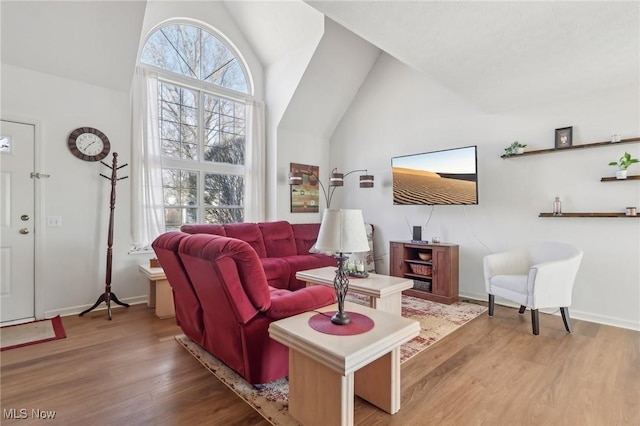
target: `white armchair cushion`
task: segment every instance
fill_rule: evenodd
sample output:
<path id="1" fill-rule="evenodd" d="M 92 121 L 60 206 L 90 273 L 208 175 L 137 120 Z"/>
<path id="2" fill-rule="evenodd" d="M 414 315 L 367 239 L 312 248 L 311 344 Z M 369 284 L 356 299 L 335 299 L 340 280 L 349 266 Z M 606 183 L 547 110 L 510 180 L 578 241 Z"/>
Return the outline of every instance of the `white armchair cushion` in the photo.
<path id="1" fill-rule="evenodd" d="M 555 307 L 567 307 L 571 305 L 571 299 L 572 289 L 583 254 L 580 250 L 568 244 L 552 242 L 544 242 L 536 245 L 527 250 L 510 251 L 488 255 L 483 259 L 485 282 L 487 293 L 515 302 L 532 309 Z"/>
<path id="2" fill-rule="evenodd" d="M 502 297 L 522 305 L 526 306 L 528 302 L 528 275 L 496 275 L 490 279 L 490 281 L 492 292 L 495 296 Z"/>

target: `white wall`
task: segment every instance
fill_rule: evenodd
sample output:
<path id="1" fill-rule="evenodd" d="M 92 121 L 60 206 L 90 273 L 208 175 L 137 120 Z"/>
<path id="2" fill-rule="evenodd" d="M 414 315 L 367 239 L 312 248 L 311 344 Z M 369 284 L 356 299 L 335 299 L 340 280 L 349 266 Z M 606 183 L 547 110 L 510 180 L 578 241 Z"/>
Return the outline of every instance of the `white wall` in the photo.
<path id="1" fill-rule="evenodd" d="M 81 161 L 70 153 L 67 144 L 69 133 L 80 126 L 94 127 L 105 133 L 110 140 L 112 153 L 117 151 L 120 166 L 129 162 L 130 138 L 129 94 L 7 65 L 2 65 L 2 115 L 40 124 L 42 168 L 38 171 L 51 176 L 40 180 L 42 211 L 43 216 L 61 216 L 63 227 L 45 227 L 38 229 L 42 243 L 39 251 L 43 256 L 37 260 L 38 285 L 44 300 L 40 303 L 46 316 L 83 311 L 94 303 L 105 287 L 107 239 L 111 188 L 110 181 L 99 176 L 100 172 L 110 177 L 110 169 L 98 162 Z M 119 181 L 116 187 L 116 197 L 113 254 L 112 290 L 121 301 L 138 302 L 146 300 L 146 283 L 137 271 L 138 256 L 127 256 L 130 242 L 129 222 L 130 194 L 129 179 Z M 130 172 L 130 166 L 119 171 L 119 176 L 127 176 Z M 112 154 L 103 161 L 111 164 Z M 45 218 L 38 218 L 40 223 L 46 224 Z"/>
<path id="2" fill-rule="evenodd" d="M 43 299 L 37 304 L 43 308 L 37 315 L 51 316 L 77 313 L 93 305 L 100 294 L 104 292 L 109 211 L 110 181 L 99 176 L 99 172 L 109 175 L 110 170 L 101 164 L 82 161 L 72 156 L 67 146 L 68 134 L 77 127 L 94 127 L 104 132 L 111 142 L 111 151 L 119 154 L 119 164 L 129 163 L 130 154 L 130 94 L 9 65 L 2 63 L 2 118 L 11 118 L 39 124 L 42 138 L 42 167 L 39 171 L 52 176 L 42 180 L 42 212 L 44 216 L 62 216 L 62 228 L 40 228 L 42 245 L 38 251 L 43 254 L 37 261 L 37 286 L 42 289 Z M 147 262 L 154 254 L 130 255 L 130 191 L 129 180 L 125 179 L 117 183 L 113 253 L 112 290 L 122 302 L 141 303 L 147 300 L 147 280 L 138 270 L 138 264 Z M 261 65 L 235 25 L 221 2 L 149 2 L 141 36 L 162 21 L 171 17 L 181 17 L 201 20 L 224 32 L 233 44 L 240 49 L 250 68 L 255 86 L 256 99 L 262 99 L 264 95 L 263 69 Z M 130 175 L 131 165 L 120 170 L 120 175 Z M 111 154 L 106 160 L 109 164 L 112 160 Z"/>
<path id="3" fill-rule="evenodd" d="M 628 151 L 636 158 L 640 157 L 640 144 L 630 144 L 502 160 L 503 148 L 515 140 L 528 144 L 530 149 L 553 148 L 555 127 L 574 126 L 574 145 L 608 140 L 610 134 L 619 133 L 625 138 L 640 136 L 638 87 L 621 87 L 600 93 L 595 93 L 495 115 L 486 114 L 429 78 L 414 71 L 387 55 L 383 54 L 331 139 L 331 161 L 345 169 L 366 167 L 375 175 L 376 185 L 374 189 L 359 189 L 356 178 L 336 194 L 336 206 L 363 208 L 365 220 L 376 225 L 376 251 L 378 272 L 388 273 L 389 241 L 411 239 L 408 224 L 423 226 L 432 208 L 427 206 L 396 206 L 392 204 L 390 159 L 395 156 L 478 144 L 479 204 L 474 206 L 435 206 L 430 224 L 423 231 L 423 237 L 441 236 L 442 241 L 460 244 L 460 295 L 484 300 L 486 296 L 482 274 L 482 257 L 487 254 L 544 240 L 555 240 L 573 243 L 584 250 L 584 259 L 576 281 L 571 312 L 574 317 L 636 329 L 640 329 L 640 219 L 584 218 L 569 219 L 537 218 L 539 212 L 551 212 L 553 198 L 560 195 L 565 212 L 623 212 L 626 206 L 640 206 L 640 181 L 600 182 L 601 176 L 613 176 L 615 169 L 606 165 Z M 629 169 L 640 175 L 640 164 Z"/>

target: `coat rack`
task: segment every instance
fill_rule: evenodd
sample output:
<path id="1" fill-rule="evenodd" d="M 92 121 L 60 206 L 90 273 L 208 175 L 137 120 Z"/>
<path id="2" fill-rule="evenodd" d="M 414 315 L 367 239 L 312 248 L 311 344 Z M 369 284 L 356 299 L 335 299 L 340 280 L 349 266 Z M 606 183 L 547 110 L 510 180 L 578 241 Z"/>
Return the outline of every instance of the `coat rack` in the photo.
<path id="1" fill-rule="evenodd" d="M 79 317 L 91 311 L 103 302 L 107 305 L 108 319 L 112 320 L 112 315 L 110 302 L 112 301 L 117 304 L 128 308 L 130 305 L 119 301 L 115 294 L 111 292 L 112 258 L 113 230 L 114 224 L 114 213 L 116 197 L 116 185 L 117 181 L 128 178 L 128 176 L 118 178 L 116 171 L 128 165 L 117 166 L 117 158 L 118 154 L 113 152 L 113 161 L 111 166 L 102 161 L 99 162 L 108 167 L 112 170 L 110 177 L 101 173 L 100 176 L 110 180 L 111 184 L 110 209 L 110 214 L 108 234 L 108 243 L 106 263 L 106 280 L 105 291 L 99 297 L 95 304 L 90 308 L 79 314 Z"/>

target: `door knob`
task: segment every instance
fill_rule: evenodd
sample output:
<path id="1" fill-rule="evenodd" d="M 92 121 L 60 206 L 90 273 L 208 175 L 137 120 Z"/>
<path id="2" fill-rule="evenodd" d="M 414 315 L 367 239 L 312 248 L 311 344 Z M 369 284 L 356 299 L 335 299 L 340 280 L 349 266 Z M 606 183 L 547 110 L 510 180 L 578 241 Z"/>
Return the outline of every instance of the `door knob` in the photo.
<path id="1" fill-rule="evenodd" d="M 27 228 L 23 228 L 18 231 L 22 234 L 27 234 L 29 233 L 29 229 Z"/>
<path id="2" fill-rule="evenodd" d="M 30 219 L 29 216 L 30 215 L 25 215 L 27 214 L 21 216 L 21 218 L 22 221 L 28 221 Z"/>

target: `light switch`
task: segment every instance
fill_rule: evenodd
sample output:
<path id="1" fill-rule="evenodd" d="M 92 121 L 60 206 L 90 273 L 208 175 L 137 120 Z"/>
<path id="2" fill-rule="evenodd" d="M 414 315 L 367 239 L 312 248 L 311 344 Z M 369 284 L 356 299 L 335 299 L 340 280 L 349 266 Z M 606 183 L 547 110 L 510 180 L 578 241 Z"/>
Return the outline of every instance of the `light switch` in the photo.
<path id="1" fill-rule="evenodd" d="M 62 225 L 62 220 L 61 216 L 48 216 L 47 219 L 47 226 L 50 227 L 61 227 Z"/>

